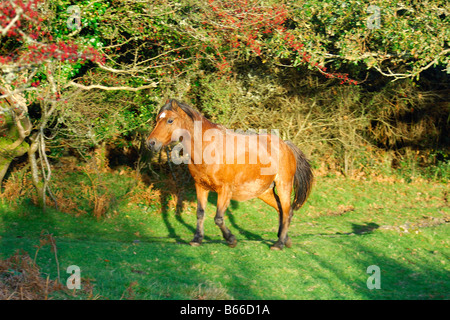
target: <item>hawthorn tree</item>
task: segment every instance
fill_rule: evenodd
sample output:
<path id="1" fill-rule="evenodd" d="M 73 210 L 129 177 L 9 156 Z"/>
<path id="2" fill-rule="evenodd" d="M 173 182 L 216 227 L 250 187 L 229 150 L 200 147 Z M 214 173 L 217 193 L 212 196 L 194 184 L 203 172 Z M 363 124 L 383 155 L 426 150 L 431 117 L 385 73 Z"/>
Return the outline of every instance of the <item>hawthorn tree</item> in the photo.
<path id="1" fill-rule="evenodd" d="M 293 66 L 297 66 L 301 63 L 309 65 L 309 67 L 319 71 L 327 77 L 340 79 L 340 83 L 358 84 L 356 80 L 350 79 L 348 75 L 337 72 L 331 72 L 323 65 L 318 62 L 318 57 L 313 57 L 318 51 L 305 48 L 303 42 L 304 37 L 299 37 L 295 30 L 288 26 L 294 20 L 293 11 L 289 4 L 285 4 L 274 1 L 233 0 L 229 1 L 208 0 L 202 7 L 202 11 L 197 17 L 204 29 L 204 47 L 212 47 L 218 58 L 217 66 L 220 71 L 229 71 L 233 60 L 248 59 L 252 56 L 258 57 L 265 63 L 280 63 L 280 59 L 296 56 Z M 187 28 L 186 31 L 193 37 L 199 38 L 198 28 Z"/>
<path id="2" fill-rule="evenodd" d="M 0 77 L 0 129 L 2 133 L 0 152 L 0 183 L 3 178 L 12 160 L 17 157 L 27 153 L 33 184 L 36 189 L 40 204 L 45 207 L 46 195 L 50 194 L 49 183 L 51 176 L 51 169 L 46 154 L 46 130 L 50 120 L 61 103 L 61 79 L 59 75 L 62 65 L 88 60 L 101 63 L 102 55 L 92 47 L 79 45 L 71 41 L 63 41 L 53 36 L 49 31 L 49 25 L 51 21 L 51 15 L 48 10 L 48 4 L 41 0 L 31 0 L 27 2 L 20 0 L 3 1 L 0 5 L 0 69 L 2 73 Z M 40 118 L 32 124 L 29 115 L 29 107 L 38 108 L 40 113 Z"/>
<path id="3" fill-rule="evenodd" d="M 333 0 L 304 0 L 284 2 L 274 1 L 233 0 L 227 1 L 209 0 L 197 5 L 203 8 L 199 18 L 208 31 L 202 36 L 206 43 L 212 44 L 223 60 L 222 68 L 230 64 L 226 59 L 226 55 L 232 53 L 239 57 L 258 56 L 267 63 L 282 64 L 293 67 L 306 63 L 310 69 L 320 72 L 329 78 L 336 78 L 342 83 L 357 84 L 356 80 L 351 80 L 347 74 L 331 71 L 340 69 L 345 64 L 355 65 L 356 72 L 374 69 L 384 76 L 395 80 L 408 78 L 417 79 L 424 70 L 441 65 L 450 73 L 450 51 L 449 47 L 450 31 L 448 27 L 450 20 L 447 1 L 443 0 L 418 1 L 414 0 L 378 0 L 367 3 L 356 0 L 337 1 Z M 186 29 L 198 38 L 198 28 Z"/>
<path id="4" fill-rule="evenodd" d="M 450 14 L 447 0 L 429 0 L 425 1 L 407 0 L 378 0 L 367 2 L 355 0 L 337 1 L 325 0 L 323 1 L 295 1 L 291 7 L 292 11 L 292 18 L 296 25 L 295 35 L 303 40 L 306 50 L 313 52 L 314 59 L 320 64 L 333 64 L 337 67 L 342 64 L 352 64 L 362 71 L 373 69 L 389 79 L 393 80 L 406 79 L 413 79 L 417 80 L 422 72 L 432 67 L 440 67 L 450 74 L 450 51 L 449 47 L 450 31 L 448 27 L 450 20 Z"/>

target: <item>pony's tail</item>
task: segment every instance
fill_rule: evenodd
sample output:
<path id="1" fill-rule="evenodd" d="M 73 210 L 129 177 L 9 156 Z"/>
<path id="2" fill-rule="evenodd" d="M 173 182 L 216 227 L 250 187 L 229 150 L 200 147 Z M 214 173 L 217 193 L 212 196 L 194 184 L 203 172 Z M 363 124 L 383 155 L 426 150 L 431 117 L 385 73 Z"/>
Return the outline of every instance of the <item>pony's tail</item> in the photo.
<path id="1" fill-rule="evenodd" d="M 297 163 L 296 166 L 296 171 L 294 177 L 294 191 L 295 193 L 294 200 L 291 206 L 292 210 L 297 210 L 302 207 L 308 197 L 312 187 L 313 183 L 313 175 L 310 164 L 306 157 L 301 150 L 290 141 L 285 141 L 287 145 L 291 148 L 296 158 Z"/>

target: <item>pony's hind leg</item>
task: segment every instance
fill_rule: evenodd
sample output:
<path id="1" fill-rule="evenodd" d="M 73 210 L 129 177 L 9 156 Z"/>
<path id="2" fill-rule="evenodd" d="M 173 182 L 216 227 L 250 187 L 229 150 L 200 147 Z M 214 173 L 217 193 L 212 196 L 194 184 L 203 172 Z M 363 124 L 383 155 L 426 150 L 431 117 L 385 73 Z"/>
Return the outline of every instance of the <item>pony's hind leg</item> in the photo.
<path id="1" fill-rule="evenodd" d="M 258 197 L 258 198 L 262 200 L 269 205 L 276 209 L 279 215 L 279 226 L 278 237 L 280 237 L 282 229 L 283 223 L 283 212 L 279 197 L 278 196 L 275 191 L 275 188 L 269 188 L 262 194 Z M 284 244 L 284 246 L 290 248 L 292 244 L 291 240 L 286 233 L 286 238 Z M 289 214 L 289 223 L 292 216 L 292 209 L 291 207 Z M 274 249 L 280 247 L 279 245 L 278 247 L 272 249 Z"/>
<path id="2" fill-rule="evenodd" d="M 191 246 L 200 246 L 204 237 L 204 213 L 206 206 L 209 192 L 206 188 L 205 190 L 201 185 L 196 184 L 197 202 L 197 226 L 194 238 L 190 243 Z"/>
<path id="3" fill-rule="evenodd" d="M 231 232 L 225 225 L 224 218 L 224 214 L 230 202 L 231 196 L 226 192 L 223 191 L 218 193 L 217 206 L 217 210 L 216 215 L 214 220 L 216 224 L 221 230 L 224 238 L 227 242 L 230 247 L 233 248 L 237 245 L 237 241 L 235 237 Z"/>
<path id="4" fill-rule="evenodd" d="M 293 212 L 291 206 L 290 196 L 292 189 L 292 185 L 286 183 L 280 184 L 280 183 L 276 185 L 277 187 L 278 195 L 274 193 L 274 197 L 277 198 L 279 205 L 279 224 L 278 239 L 276 243 L 270 248 L 273 250 L 281 250 L 284 246 L 291 247 L 291 241 L 288 235 L 288 230 L 290 222 Z"/>
<path id="5" fill-rule="evenodd" d="M 284 225 L 285 215 L 280 214 L 279 217 L 279 224 L 278 237 L 280 238 L 282 233 L 283 227 Z M 284 244 L 285 247 L 289 248 L 292 246 L 292 242 L 290 236 L 289 238 L 288 234 L 286 230 L 286 236 L 283 238 L 285 239 Z M 288 224 L 287 228 L 289 227 L 291 219 L 293 215 L 293 213 L 292 206 L 289 211 L 289 216 L 287 226 Z M 277 248 L 273 248 L 271 249 L 275 249 Z"/>

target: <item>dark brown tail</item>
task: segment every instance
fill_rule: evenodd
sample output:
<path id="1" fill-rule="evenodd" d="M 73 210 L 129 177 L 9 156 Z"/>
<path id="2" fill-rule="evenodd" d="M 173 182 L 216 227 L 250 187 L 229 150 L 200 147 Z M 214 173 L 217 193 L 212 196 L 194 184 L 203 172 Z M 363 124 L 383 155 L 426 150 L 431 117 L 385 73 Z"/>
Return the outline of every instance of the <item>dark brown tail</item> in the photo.
<path id="1" fill-rule="evenodd" d="M 292 210 L 297 210 L 302 207 L 302 206 L 308 197 L 312 187 L 313 181 L 313 175 L 310 164 L 306 157 L 300 149 L 290 141 L 285 141 L 286 143 L 291 149 L 293 151 L 297 161 L 296 170 L 294 177 L 294 189 L 295 195 L 294 200 L 291 206 Z"/>

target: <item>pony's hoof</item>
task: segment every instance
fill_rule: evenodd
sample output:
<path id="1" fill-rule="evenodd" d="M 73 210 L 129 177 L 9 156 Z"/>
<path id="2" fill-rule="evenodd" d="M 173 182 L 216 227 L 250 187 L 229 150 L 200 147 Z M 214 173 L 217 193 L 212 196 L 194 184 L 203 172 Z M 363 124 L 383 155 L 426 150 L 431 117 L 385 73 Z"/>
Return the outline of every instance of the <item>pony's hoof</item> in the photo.
<path id="1" fill-rule="evenodd" d="M 230 236 L 227 240 L 227 242 L 229 247 L 232 248 L 236 247 L 237 243 L 237 240 L 233 234 L 232 236 Z"/>
<path id="2" fill-rule="evenodd" d="M 228 246 L 231 248 L 233 248 L 237 246 L 237 241 L 236 241 L 232 243 L 228 243 Z"/>
<path id="3" fill-rule="evenodd" d="M 288 237 L 285 242 L 285 246 L 288 248 L 291 248 L 292 244 L 292 242 L 290 238 Z"/>
<path id="4" fill-rule="evenodd" d="M 201 244 L 201 242 L 195 241 L 191 241 L 189 244 L 193 247 L 199 247 Z"/>
<path id="5" fill-rule="evenodd" d="M 277 241 L 270 249 L 272 250 L 279 251 L 283 249 L 284 245 L 279 241 Z"/>

